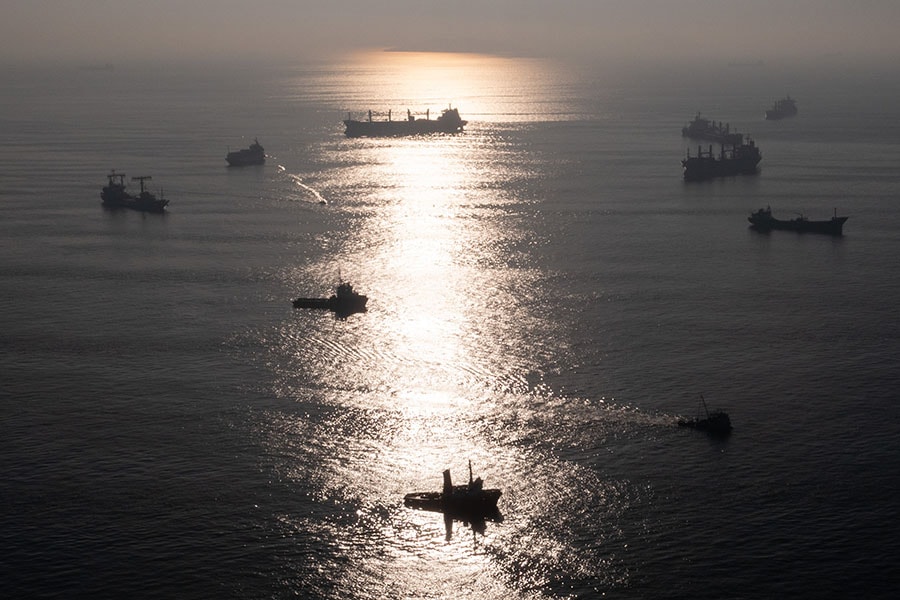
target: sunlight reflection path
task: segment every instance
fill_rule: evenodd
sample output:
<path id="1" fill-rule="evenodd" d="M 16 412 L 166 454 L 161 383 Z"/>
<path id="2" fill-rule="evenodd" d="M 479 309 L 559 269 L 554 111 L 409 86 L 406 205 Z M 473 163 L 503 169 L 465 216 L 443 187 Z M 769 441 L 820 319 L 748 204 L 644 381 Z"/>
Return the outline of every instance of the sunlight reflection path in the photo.
<path id="1" fill-rule="evenodd" d="M 267 433 L 278 472 L 306 495 L 310 513 L 283 514 L 284 535 L 304 536 L 312 530 L 325 548 L 320 568 L 354 597 L 376 597 L 386 583 L 394 597 L 539 598 L 559 571 L 583 572 L 586 579 L 607 568 L 600 560 L 573 552 L 572 541 L 585 534 L 556 521 L 558 502 L 569 503 L 571 511 L 600 515 L 590 534 L 603 541 L 617 537 L 615 516 L 629 505 L 616 485 L 555 458 L 553 445 L 567 443 L 563 431 L 548 437 L 545 432 L 542 377 L 566 351 L 565 335 L 540 313 L 543 275 L 532 259 L 544 242 L 531 220 L 538 217 L 530 205 L 541 169 L 531 152 L 508 141 L 489 123 L 534 118 L 568 118 L 562 82 L 554 96 L 527 93 L 527 86 L 544 87 L 561 78 L 542 63 L 493 58 L 382 53 L 378 64 L 355 64 L 328 84 L 343 91 L 347 109 L 433 110 L 451 102 L 477 124 L 462 135 L 382 139 L 336 139 L 324 161 L 333 167 L 316 186 L 330 202 L 324 218 L 332 219 L 337 241 L 328 241 L 327 263 L 303 264 L 285 277 L 295 283 L 340 268 L 370 299 L 367 313 L 339 322 L 299 312 L 273 338 L 275 350 L 268 361 L 277 395 L 294 403 L 283 415 L 272 415 Z M 490 487 L 502 487 L 503 524 L 489 523 L 483 536 L 458 523 L 447 541 L 441 515 L 407 509 L 401 504 L 405 492 L 441 489 L 441 470 L 450 468 L 457 483 L 467 478 L 467 460 Z"/>

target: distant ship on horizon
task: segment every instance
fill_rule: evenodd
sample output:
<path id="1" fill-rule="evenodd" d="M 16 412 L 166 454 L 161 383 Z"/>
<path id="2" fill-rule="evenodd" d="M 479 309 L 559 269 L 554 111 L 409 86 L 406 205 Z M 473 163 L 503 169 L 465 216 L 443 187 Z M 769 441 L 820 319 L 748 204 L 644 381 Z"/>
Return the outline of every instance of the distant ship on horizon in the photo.
<path id="1" fill-rule="evenodd" d="M 766 120 L 779 120 L 784 118 L 796 116 L 798 112 L 795 100 L 788 95 L 784 98 L 776 101 L 770 109 L 766 110 Z"/>
<path id="2" fill-rule="evenodd" d="M 743 138 L 743 134 L 731 130 L 729 122 L 723 125 L 721 121 L 718 122 L 702 117 L 699 111 L 692 121 L 682 128 L 682 136 L 692 139 L 731 144 L 740 143 Z"/>
<path id="3" fill-rule="evenodd" d="M 442 111 L 441 115 L 435 120 L 430 119 L 430 110 L 426 112 L 426 118 L 415 118 L 408 109 L 406 120 L 394 121 L 391 117 L 391 111 L 388 111 L 388 119 L 381 121 L 372 120 L 372 111 L 368 111 L 368 119 L 363 121 L 355 120 L 348 112 L 348 119 L 343 121 L 346 127 L 345 133 L 346 137 L 395 137 L 443 133 L 452 134 L 461 133 L 468 121 L 461 119 L 457 108 L 448 107 Z"/>

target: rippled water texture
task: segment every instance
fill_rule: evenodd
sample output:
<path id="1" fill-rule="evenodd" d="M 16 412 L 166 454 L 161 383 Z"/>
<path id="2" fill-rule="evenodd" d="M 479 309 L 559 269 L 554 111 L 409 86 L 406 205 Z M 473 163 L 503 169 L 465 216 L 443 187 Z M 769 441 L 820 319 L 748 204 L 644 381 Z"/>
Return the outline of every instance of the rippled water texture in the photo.
<path id="1" fill-rule="evenodd" d="M 115 69 L 111 72 L 9 73 L 0 115 L 7 137 L 0 180 L 0 364 L 3 374 L 0 457 L 5 467 L 2 577 L 15 597 L 589 598 L 888 597 L 898 582 L 890 570 L 897 551 L 896 488 L 898 309 L 896 125 L 897 83 L 868 75 L 717 68 L 714 83 L 695 73 L 580 73 L 538 60 L 380 52 L 336 65 L 254 69 Z M 699 109 L 753 134 L 764 155 L 761 174 L 691 186 L 681 182 L 682 126 Z M 487 487 L 501 487 L 500 519 L 470 523 L 404 507 L 405 493 L 441 489 L 443 469 L 465 482 L 470 462 Z M 463 135 L 380 139 L 344 138 L 340 121 L 348 114 L 435 115 L 450 102 L 470 121 Z M 103 212 L 98 192 L 109 169 L 151 176 L 172 202 L 166 216 Z M 748 231 L 746 215 L 765 204 L 780 214 L 850 215 L 843 238 Z M 291 309 L 292 297 L 329 295 L 342 278 L 369 297 L 368 311 L 339 318 L 327 311 Z M 719 440 L 676 426 L 679 415 L 693 416 L 700 395 L 731 414 L 734 435 Z M 266 166 L 229 170 L 223 156 L 257 137 L 268 153 Z M 796 119 L 773 124 L 760 117 L 788 84 L 802 111 Z M 882 101 L 858 115 L 859 88 Z"/>

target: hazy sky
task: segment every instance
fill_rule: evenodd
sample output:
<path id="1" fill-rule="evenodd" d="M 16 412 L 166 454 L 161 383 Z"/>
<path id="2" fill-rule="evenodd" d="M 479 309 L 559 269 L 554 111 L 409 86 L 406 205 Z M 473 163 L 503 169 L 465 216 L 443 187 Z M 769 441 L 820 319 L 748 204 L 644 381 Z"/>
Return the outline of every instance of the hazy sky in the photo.
<path id="1" fill-rule="evenodd" d="M 305 60 L 361 48 L 462 51 L 599 60 L 719 57 L 728 60 L 771 60 L 786 57 L 802 59 L 836 55 L 851 57 L 900 57 L 900 0 L 444 0 L 438 2 L 423 0 L 0 0 L 0 62 L 48 59 L 95 62 L 172 59 L 245 59 Z"/>

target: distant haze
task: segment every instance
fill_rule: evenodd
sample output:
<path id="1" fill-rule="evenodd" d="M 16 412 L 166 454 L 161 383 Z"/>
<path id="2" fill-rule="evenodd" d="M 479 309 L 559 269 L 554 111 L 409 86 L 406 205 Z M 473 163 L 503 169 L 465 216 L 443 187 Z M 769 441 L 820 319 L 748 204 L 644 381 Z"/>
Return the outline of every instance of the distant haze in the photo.
<path id="1" fill-rule="evenodd" d="M 5 0 L 0 28 L 0 62 L 71 61 L 107 63 L 126 61 L 266 60 L 299 61 L 318 59 L 362 48 L 393 48 L 405 50 L 470 52 L 614 62 L 630 59 L 649 61 L 720 59 L 724 61 L 793 61 L 841 56 L 851 59 L 877 60 L 900 56 L 900 3 L 896 0 L 670 0 L 490 0 L 415 1 L 411 0 L 304 0 L 32 0 Z"/>

